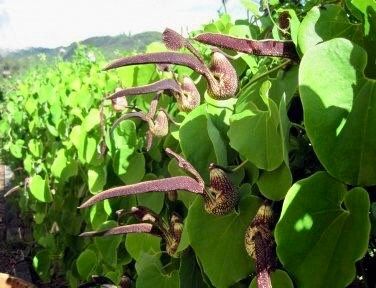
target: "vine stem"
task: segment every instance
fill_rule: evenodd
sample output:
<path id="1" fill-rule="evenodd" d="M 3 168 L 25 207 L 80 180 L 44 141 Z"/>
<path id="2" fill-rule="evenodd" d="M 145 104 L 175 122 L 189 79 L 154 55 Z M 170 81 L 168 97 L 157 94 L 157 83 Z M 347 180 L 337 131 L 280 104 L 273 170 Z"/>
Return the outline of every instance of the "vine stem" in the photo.
<path id="1" fill-rule="evenodd" d="M 290 122 L 291 124 L 291 126 L 298 128 L 304 131 L 305 131 L 305 127 L 299 124 L 294 122 Z"/>
<path id="2" fill-rule="evenodd" d="M 231 170 L 232 172 L 236 172 L 237 171 L 247 164 L 249 161 L 250 160 L 244 160 L 243 162 Z"/>
<path id="3" fill-rule="evenodd" d="M 247 85 L 248 86 L 249 86 L 260 79 L 272 73 L 277 70 L 278 70 L 291 62 L 291 60 L 287 60 L 279 65 L 274 67 L 271 69 L 259 75 L 254 78 L 253 77 Z"/>

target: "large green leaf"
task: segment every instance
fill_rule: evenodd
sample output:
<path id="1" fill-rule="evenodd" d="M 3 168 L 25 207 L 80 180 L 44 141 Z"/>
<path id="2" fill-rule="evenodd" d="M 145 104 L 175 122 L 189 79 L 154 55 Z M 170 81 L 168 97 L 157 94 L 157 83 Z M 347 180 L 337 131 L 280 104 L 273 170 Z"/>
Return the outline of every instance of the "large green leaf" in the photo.
<path id="1" fill-rule="evenodd" d="M 274 201 L 278 201 L 283 199 L 291 186 L 292 182 L 292 176 L 289 168 L 283 161 L 282 165 L 275 170 L 271 171 L 264 171 L 260 176 L 257 182 L 257 187 L 258 185 L 260 191 L 265 197 Z"/>
<path id="2" fill-rule="evenodd" d="M 75 161 L 70 157 L 65 149 L 60 149 L 60 150 L 56 152 L 55 158 L 52 164 L 51 168 L 51 172 L 54 177 L 58 178 L 62 181 L 66 181 L 69 178 L 76 175 L 78 172 L 78 163 Z"/>
<path id="3" fill-rule="evenodd" d="M 290 274 L 296 279 L 297 287 L 307 288 L 334 287 L 344 287 L 352 281 L 356 275 L 355 262 L 363 257 L 367 250 L 370 230 L 369 210 L 370 206 L 368 194 L 363 188 L 354 188 L 347 192 L 345 185 L 331 177 L 325 172 L 319 172 L 308 178 L 299 181 L 293 185 L 287 194 L 283 205 L 281 215 L 275 230 L 275 238 L 277 245 L 277 251 L 279 259 Z"/>
<path id="4" fill-rule="evenodd" d="M 101 191 L 106 183 L 107 175 L 107 168 L 108 167 L 104 166 L 103 167 L 99 166 L 100 167 L 89 167 L 87 172 L 88 174 L 88 186 L 91 193 L 95 194 Z"/>
<path id="5" fill-rule="evenodd" d="M 49 186 L 49 181 L 47 177 L 44 179 L 39 175 L 35 175 L 30 178 L 29 188 L 31 193 L 38 201 L 43 202 L 50 202 L 52 201 L 52 197 L 51 192 Z"/>
<path id="6" fill-rule="evenodd" d="M 125 246 L 128 252 L 131 256 L 131 257 L 137 261 L 141 258 L 142 254 L 146 253 L 153 254 L 160 252 L 160 245 L 161 239 L 160 237 L 144 233 L 136 233 L 134 234 L 128 234 L 126 237 Z"/>
<path id="7" fill-rule="evenodd" d="M 137 143 L 137 139 L 136 126 L 134 122 L 130 120 L 127 120 L 122 122 L 116 127 L 111 135 L 107 135 L 106 139 L 106 143 L 110 150 L 113 161 L 113 167 L 115 172 L 119 175 L 126 173 L 131 160 L 132 156 L 135 151 L 135 147 Z"/>
<path id="8" fill-rule="evenodd" d="M 362 27 L 358 24 L 352 24 L 349 20 L 344 10 L 338 5 L 328 5 L 324 7 L 313 7 L 304 18 L 300 26 L 298 36 L 298 46 L 301 52 L 304 53 L 310 48 L 324 41 L 339 37 L 346 38 L 353 41 L 359 39 L 360 35 L 362 35 Z"/>
<path id="9" fill-rule="evenodd" d="M 159 254 L 152 255 L 148 254 L 141 254 L 139 261 L 137 261 L 135 266 L 138 276 L 136 284 L 136 288 L 179 288 L 179 276 L 178 271 L 174 271 L 169 274 L 165 274 L 162 269 L 162 265 L 159 259 Z"/>
<path id="10" fill-rule="evenodd" d="M 223 165 L 227 165 L 227 154 L 226 147 L 218 130 L 214 125 L 210 115 L 207 111 L 207 105 L 203 104 L 188 114 L 188 115 L 184 120 L 179 130 L 180 145 L 186 158 L 200 173 L 204 179 L 209 179 L 208 170 L 209 164 L 214 162 Z"/>
<path id="11" fill-rule="evenodd" d="M 106 236 L 100 237 L 102 236 L 95 237 L 94 242 L 99 252 L 99 254 L 102 260 L 107 264 L 113 267 L 116 267 L 117 261 L 117 249 L 122 239 L 122 235 L 118 235 L 114 236 Z M 115 227 L 118 226 L 116 222 L 112 220 L 105 222 L 98 228 L 99 231 Z"/>
<path id="12" fill-rule="evenodd" d="M 348 7 L 351 11 L 354 16 L 364 23 L 364 31 L 366 36 L 375 31 L 372 30 L 375 28 L 376 22 L 375 15 L 376 17 L 376 2 L 373 0 L 347 0 L 345 1 Z M 376 35 L 371 36 L 375 39 Z"/>
<path id="13" fill-rule="evenodd" d="M 320 161 L 330 174 L 340 180 L 353 185 L 376 185 L 376 166 L 373 161 L 376 157 L 376 108 L 376 81 L 367 79 L 363 73 L 366 62 L 366 52 L 360 47 L 347 40 L 338 38 L 318 45 L 307 52 L 302 60 L 299 73 L 300 92 L 304 110 L 305 127 L 314 149 Z"/>
<path id="14" fill-rule="evenodd" d="M 186 221 L 186 225 L 192 247 L 201 263 L 204 271 L 215 287 L 228 287 L 249 275 L 254 268 L 253 262 L 246 252 L 244 244 L 244 237 L 246 229 L 256 213 L 260 203 L 259 199 L 253 196 L 249 196 L 241 199 L 239 206 L 240 213 L 236 212 L 223 216 L 210 215 L 204 211 L 202 197 L 197 198 L 190 208 Z"/>
<path id="15" fill-rule="evenodd" d="M 204 282 L 202 273 L 196 259 L 196 257 L 192 250 L 189 250 L 182 254 L 180 264 L 179 274 L 180 280 L 180 288 L 193 288 L 191 287 L 200 288 L 206 288 L 207 286 Z"/>
<path id="16" fill-rule="evenodd" d="M 280 124 L 278 107 L 274 101 L 267 96 L 270 88 L 270 82 L 266 80 L 259 90 L 257 89 L 253 90 L 249 89 L 250 94 L 246 93 L 242 94 L 239 99 L 239 108 L 237 103 L 236 113 L 231 116 L 230 121 L 230 127 L 228 134 L 230 141 L 230 145 L 243 156 L 258 167 L 269 171 L 277 168 L 283 162 L 283 144 L 279 126 Z"/>
<path id="17" fill-rule="evenodd" d="M 80 274 L 83 279 L 87 279 L 91 275 L 95 268 L 97 264 L 97 258 L 96 253 L 89 249 L 85 249 L 79 256 L 76 263 L 78 273 Z"/>
<path id="18" fill-rule="evenodd" d="M 33 257 L 32 263 L 33 261 L 33 266 L 38 275 L 42 280 L 47 281 L 50 277 L 50 273 L 51 257 L 50 253 L 48 249 L 44 249 L 40 251 Z"/>

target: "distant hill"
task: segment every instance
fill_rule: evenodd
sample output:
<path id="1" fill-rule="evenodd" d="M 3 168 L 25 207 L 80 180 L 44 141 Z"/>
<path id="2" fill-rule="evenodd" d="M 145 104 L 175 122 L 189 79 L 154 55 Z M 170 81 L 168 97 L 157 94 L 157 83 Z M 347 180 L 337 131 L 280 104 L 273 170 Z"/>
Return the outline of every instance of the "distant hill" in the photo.
<path id="1" fill-rule="evenodd" d="M 133 35 L 127 35 L 123 34 L 115 36 L 107 36 L 91 37 L 78 43 L 91 47 L 94 47 L 101 51 L 107 59 L 110 59 L 116 57 L 116 52 L 121 52 L 130 51 L 141 52 L 145 50 L 146 46 L 153 42 L 161 40 L 161 33 L 157 32 L 145 32 Z M 77 46 L 77 43 L 73 43 L 66 47 L 48 48 L 36 47 L 11 52 L 2 50 L 0 52 L 0 78 L 4 71 L 10 71 L 11 74 L 17 73 L 23 71 L 34 64 L 38 63 L 41 54 L 45 54 L 47 62 L 58 56 L 64 50 L 63 58 L 68 59 L 72 56 Z M 3 75 L 9 74 L 7 72 Z"/>

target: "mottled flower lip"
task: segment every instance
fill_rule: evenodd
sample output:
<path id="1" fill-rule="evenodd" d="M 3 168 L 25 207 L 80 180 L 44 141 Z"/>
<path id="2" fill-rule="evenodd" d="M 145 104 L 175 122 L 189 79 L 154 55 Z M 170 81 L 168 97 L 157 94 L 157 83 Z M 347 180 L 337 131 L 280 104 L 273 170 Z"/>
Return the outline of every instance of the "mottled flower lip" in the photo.
<path id="1" fill-rule="evenodd" d="M 212 45 L 217 47 L 229 49 L 244 53 L 256 55 L 261 56 L 265 56 L 282 57 L 291 59 L 298 62 L 299 58 L 294 43 L 291 41 L 262 40 L 253 40 L 241 38 L 237 38 L 232 36 L 214 33 L 204 33 L 194 37 L 193 39 L 199 42 L 206 44 Z"/>
<path id="2" fill-rule="evenodd" d="M 119 97 L 128 96 L 158 92 L 166 90 L 170 90 L 178 93 L 182 93 L 181 89 L 178 83 L 173 79 L 164 79 L 147 85 L 135 87 L 132 87 L 120 90 L 112 94 L 105 99 L 114 99 Z"/>
<path id="3" fill-rule="evenodd" d="M 203 187 L 194 179 L 190 177 L 186 176 L 177 176 L 174 177 L 163 179 L 152 180 L 129 185 L 112 188 L 99 193 L 88 199 L 88 200 L 78 207 L 80 209 L 89 207 L 100 201 L 107 199 L 124 196 L 131 195 L 139 194 L 149 192 L 165 192 L 175 190 L 185 190 L 194 193 L 199 194 L 203 194 Z"/>

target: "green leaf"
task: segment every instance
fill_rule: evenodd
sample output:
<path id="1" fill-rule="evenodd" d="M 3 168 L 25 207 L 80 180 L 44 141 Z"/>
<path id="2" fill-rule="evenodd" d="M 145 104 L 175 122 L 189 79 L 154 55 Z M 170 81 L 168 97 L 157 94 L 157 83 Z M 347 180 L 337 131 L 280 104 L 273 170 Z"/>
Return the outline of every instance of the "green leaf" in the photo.
<path id="1" fill-rule="evenodd" d="M 209 175 L 208 168 L 210 163 L 217 163 L 221 165 L 228 165 L 223 161 L 227 161 L 227 157 L 226 146 L 221 137 L 217 128 L 213 124 L 210 116 L 207 112 L 207 105 L 204 104 L 191 111 L 184 120 L 179 130 L 180 145 L 186 158 L 199 172 L 204 179 L 208 179 Z M 200 130 L 200 134 L 196 132 Z"/>
<path id="2" fill-rule="evenodd" d="M 358 18 L 358 20 L 363 22 L 364 24 L 364 31 L 366 36 L 370 35 L 372 32 L 374 28 L 370 28 L 376 24 L 375 16 L 376 12 L 376 2 L 372 0 L 345 0 L 346 4 L 354 16 Z M 376 37 L 374 34 L 373 37 Z"/>
<path id="3" fill-rule="evenodd" d="M 51 172 L 54 177 L 59 178 L 63 181 L 67 180 L 71 177 L 77 175 L 78 171 L 78 166 L 77 162 L 70 158 L 68 159 L 67 155 L 67 151 L 64 149 L 60 149 L 56 154 L 56 155 L 51 167 Z"/>
<path id="4" fill-rule="evenodd" d="M 106 139 L 106 143 L 110 150 L 113 160 L 113 168 L 115 172 L 119 175 L 126 173 L 136 146 L 137 142 L 137 138 L 136 127 L 134 122 L 130 120 L 127 120 L 120 123 L 114 130 L 112 135 L 107 135 Z"/>
<path id="5" fill-rule="evenodd" d="M 230 121 L 230 127 L 228 134 L 230 141 L 230 145 L 243 156 L 259 168 L 270 171 L 275 169 L 280 166 L 283 160 L 283 150 L 282 139 L 279 127 L 279 112 L 276 103 L 268 97 L 268 92 L 270 88 L 270 82 L 266 81 L 261 87 L 259 93 L 257 88 L 254 92 L 250 94 L 243 92 L 238 101 L 241 108 L 239 108 L 237 103 L 236 113 L 231 116 Z"/>
<path id="6" fill-rule="evenodd" d="M 257 182 L 257 186 L 258 186 L 261 193 L 267 198 L 274 201 L 278 201 L 283 199 L 288 191 L 292 184 L 292 178 L 291 171 L 283 161 L 282 165 L 275 170 L 271 171 L 264 171 L 260 176 Z"/>
<path id="7" fill-rule="evenodd" d="M 98 125 L 100 124 L 100 113 L 98 109 L 94 108 L 92 108 L 89 112 L 89 113 L 85 118 L 82 124 L 83 128 L 86 132 L 88 132 Z"/>
<path id="8" fill-rule="evenodd" d="M 14 157 L 19 159 L 22 158 L 23 155 L 22 152 L 24 141 L 20 139 L 17 139 L 15 143 L 11 143 L 10 146 L 10 151 L 11 153 Z"/>
<path id="9" fill-rule="evenodd" d="M 200 268 L 198 264 L 194 253 L 190 250 L 185 253 L 181 256 L 180 268 L 179 270 L 180 284 L 180 288 L 193 288 L 191 287 L 200 288 L 206 288 L 207 286 L 203 280 L 203 277 Z"/>
<path id="10" fill-rule="evenodd" d="M 132 184 L 141 181 L 145 174 L 145 158 L 143 154 L 141 153 L 136 153 L 131 156 L 127 169 L 125 173 L 119 176 L 122 180 L 124 182 L 127 184 Z"/>
<path id="11" fill-rule="evenodd" d="M 338 5 L 328 5 L 320 8 L 316 6 L 311 9 L 304 18 L 300 26 L 298 34 L 298 47 L 302 53 L 306 53 L 307 50 L 324 41 L 339 37 L 345 38 L 354 41 L 359 38 L 362 33 L 361 25 L 351 23 L 348 18 L 345 11 Z"/>
<path id="12" fill-rule="evenodd" d="M 275 238 L 277 245 L 277 251 L 279 259 L 287 270 L 296 280 L 297 287 L 315 288 L 326 287 L 345 287 L 352 282 L 356 274 L 355 262 L 363 257 L 367 251 L 370 229 L 369 210 L 370 206 L 368 194 L 363 188 L 356 187 L 347 192 L 345 185 L 329 176 L 326 172 L 319 172 L 308 178 L 301 180 L 294 184 L 288 192 L 284 201 L 280 218 L 275 230 Z"/>
<path id="13" fill-rule="evenodd" d="M 103 190 L 104 185 L 106 184 L 107 174 L 107 167 L 105 166 L 99 166 L 97 167 L 92 167 L 88 168 L 88 185 L 89 189 L 92 194 L 95 194 Z"/>
<path id="14" fill-rule="evenodd" d="M 110 216 L 112 211 L 108 198 L 103 201 L 101 201 L 97 203 L 90 208 L 90 222 L 93 228 L 97 230 L 101 225 L 101 224 L 107 220 L 108 216 Z"/>
<path id="15" fill-rule="evenodd" d="M 79 256 L 76 263 L 78 273 L 81 275 L 82 279 L 88 279 L 92 274 L 95 270 L 97 263 L 97 258 L 96 253 L 89 249 L 85 249 Z"/>
<path id="16" fill-rule="evenodd" d="M 51 202 L 53 199 L 50 191 L 48 178 L 43 179 L 40 175 L 35 175 L 30 178 L 29 188 L 31 193 L 38 201 L 43 202 Z"/>
<path id="17" fill-rule="evenodd" d="M 294 288 L 293 282 L 292 281 L 288 274 L 284 271 L 278 269 L 270 273 L 271 283 L 273 288 Z M 256 277 L 254 277 L 249 287 L 250 288 L 258 288 L 257 284 L 257 280 Z"/>
<path id="18" fill-rule="evenodd" d="M 254 15 L 257 16 L 259 15 L 259 5 L 254 2 L 250 0 L 241 0 L 241 4 Z"/>
<path id="19" fill-rule="evenodd" d="M 204 271 L 214 286 L 220 288 L 228 287 L 246 277 L 254 270 L 254 266 L 253 262 L 246 252 L 244 244 L 244 238 L 245 232 L 252 219 L 256 213 L 260 203 L 259 199 L 251 196 L 240 199 L 239 209 L 240 213 L 234 212 L 224 216 L 209 215 L 204 211 L 202 197 L 198 197 L 190 208 L 185 222 L 187 227 L 191 245 L 202 265 Z"/>
<path id="20" fill-rule="evenodd" d="M 117 249 L 122 240 L 122 235 L 117 235 L 115 236 L 114 236 L 95 237 L 94 242 L 99 252 L 99 254 L 102 260 L 107 264 L 113 267 L 116 267 L 117 261 Z M 98 229 L 98 231 L 115 227 L 117 226 L 117 224 L 113 219 L 102 224 Z"/>
<path id="21" fill-rule="evenodd" d="M 366 78 L 363 73 L 366 62 L 366 53 L 361 47 L 344 39 L 334 39 L 318 45 L 307 52 L 303 58 L 300 67 L 299 78 L 300 92 L 303 106 L 306 131 L 319 160 L 331 175 L 340 180 L 353 185 L 376 185 L 376 167 L 373 162 L 376 157 L 376 109 L 376 81 Z"/>
<path id="22" fill-rule="evenodd" d="M 128 252 L 132 257 L 134 259 L 138 262 L 141 258 L 142 254 L 146 253 L 149 254 L 154 254 L 158 252 L 160 252 L 160 245 L 161 239 L 160 237 L 144 233 L 135 233 L 133 234 L 128 234 L 126 237 L 125 245 Z"/>
<path id="23" fill-rule="evenodd" d="M 39 251 L 33 258 L 33 266 L 38 275 L 42 280 L 47 281 L 49 280 L 50 276 L 50 271 L 51 260 L 51 256 L 48 250 L 46 249 Z"/>
<path id="24" fill-rule="evenodd" d="M 174 271 L 169 274 L 165 274 L 162 269 L 162 265 L 159 259 L 159 254 L 154 255 L 146 254 L 142 254 L 137 262 L 135 266 L 136 270 L 138 276 L 136 284 L 136 288 L 179 288 L 179 276 L 178 271 Z"/>

